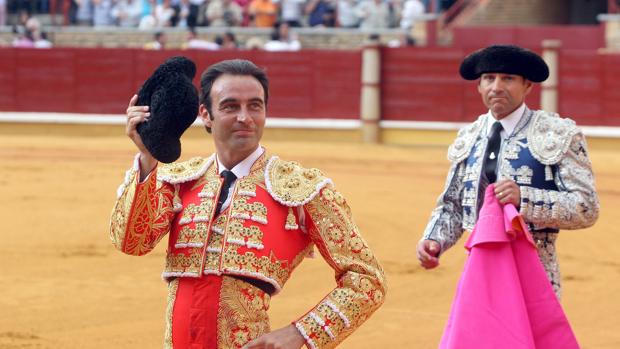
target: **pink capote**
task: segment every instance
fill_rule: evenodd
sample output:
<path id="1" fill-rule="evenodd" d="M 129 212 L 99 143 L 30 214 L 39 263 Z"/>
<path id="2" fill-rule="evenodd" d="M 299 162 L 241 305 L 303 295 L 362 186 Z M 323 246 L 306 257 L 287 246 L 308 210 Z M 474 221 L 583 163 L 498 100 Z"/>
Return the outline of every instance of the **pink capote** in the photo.
<path id="1" fill-rule="evenodd" d="M 535 245 L 526 225 L 514 206 L 510 204 L 502 206 L 496 198 L 494 192 L 494 185 L 490 184 L 486 189 L 484 203 L 477 223 L 465 246 L 469 253 L 456 293 L 449 318 L 440 345 L 441 349 L 496 348 L 509 349 L 525 348 L 548 349 L 554 348 L 570 349 L 579 347 L 568 321 L 556 297 L 538 256 Z"/>

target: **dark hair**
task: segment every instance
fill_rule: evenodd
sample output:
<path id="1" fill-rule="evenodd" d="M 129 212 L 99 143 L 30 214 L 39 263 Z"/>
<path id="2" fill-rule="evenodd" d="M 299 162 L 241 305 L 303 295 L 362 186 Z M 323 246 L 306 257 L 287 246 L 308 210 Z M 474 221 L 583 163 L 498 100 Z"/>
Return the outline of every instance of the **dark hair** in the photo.
<path id="1" fill-rule="evenodd" d="M 222 75 L 226 74 L 240 76 L 253 76 L 261 85 L 264 92 L 264 99 L 265 105 L 267 105 L 269 92 L 268 79 L 264 70 L 258 67 L 253 63 L 251 61 L 239 59 L 232 59 L 219 62 L 211 66 L 203 72 L 200 82 L 200 103 L 204 105 L 208 112 L 211 119 L 213 121 L 212 106 L 212 102 L 210 94 L 214 82 Z M 210 127 L 206 129 L 210 134 Z"/>

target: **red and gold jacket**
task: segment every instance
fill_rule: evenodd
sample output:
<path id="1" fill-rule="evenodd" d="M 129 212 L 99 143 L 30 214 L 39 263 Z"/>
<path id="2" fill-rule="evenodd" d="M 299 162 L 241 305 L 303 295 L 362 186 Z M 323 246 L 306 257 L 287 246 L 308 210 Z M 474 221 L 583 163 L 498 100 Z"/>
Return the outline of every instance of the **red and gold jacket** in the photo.
<path id="1" fill-rule="evenodd" d="M 140 184 L 138 160 L 127 173 L 124 182 L 119 188 L 117 201 L 112 212 L 110 234 L 114 246 L 126 254 L 143 255 L 151 251 L 165 235 L 169 234 L 166 264 L 163 277 L 169 280 L 179 277 L 198 277 L 209 274 L 239 276 L 257 280 L 273 287 L 273 295 L 281 290 L 294 269 L 315 246 L 334 271 L 337 286 L 312 309 L 294 323 L 310 348 L 333 348 L 350 334 L 383 303 L 385 291 L 384 273 L 353 221 L 350 210 L 343 196 L 334 189 L 332 182 L 316 169 L 305 169 L 296 163 L 282 160 L 265 152 L 253 165 L 248 176 L 238 179 L 231 191 L 231 204 L 214 218 L 214 212 L 222 181 L 218 174 L 215 156 L 159 166 Z"/>

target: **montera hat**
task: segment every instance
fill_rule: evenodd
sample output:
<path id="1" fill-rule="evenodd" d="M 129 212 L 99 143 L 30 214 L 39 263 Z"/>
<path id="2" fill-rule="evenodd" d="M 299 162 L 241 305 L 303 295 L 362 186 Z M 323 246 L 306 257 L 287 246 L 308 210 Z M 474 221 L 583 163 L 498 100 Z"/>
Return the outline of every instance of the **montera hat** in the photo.
<path id="1" fill-rule="evenodd" d="M 541 82 L 546 80 L 549 75 L 549 70 L 547 65 L 543 59 L 535 53 L 526 49 L 512 45 L 493 45 L 476 51 L 465 57 L 460 67 L 460 75 L 467 80 L 475 80 L 485 73 L 502 73 L 519 75 L 533 82 Z"/>
<path id="2" fill-rule="evenodd" d="M 171 57 L 160 65 L 144 83 L 138 93 L 138 99 L 136 105 L 148 105 L 150 114 L 149 120 L 138 125 L 137 130 L 148 151 L 160 162 L 169 163 L 173 162 L 179 158 L 181 153 L 180 137 L 195 120 L 198 114 L 199 102 L 198 94 L 192 80 L 196 74 L 196 68 L 195 63 L 183 56 Z"/>

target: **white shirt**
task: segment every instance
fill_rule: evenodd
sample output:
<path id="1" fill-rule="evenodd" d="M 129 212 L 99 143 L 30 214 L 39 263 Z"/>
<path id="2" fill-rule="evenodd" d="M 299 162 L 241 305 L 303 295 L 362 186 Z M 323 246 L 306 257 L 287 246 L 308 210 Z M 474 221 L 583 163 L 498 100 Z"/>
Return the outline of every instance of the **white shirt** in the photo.
<path id="1" fill-rule="evenodd" d="M 255 162 L 263 153 L 264 153 L 265 149 L 259 145 L 256 150 L 243 160 L 233 167 L 230 171 L 234 173 L 237 179 L 242 178 L 246 176 L 250 173 L 251 168 Z M 231 197 L 230 193 L 234 188 L 236 180 L 231 183 L 226 200 L 222 205 L 221 210 L 223 210 L 230 205 Z M 219 157 L 216 156 L 217 160 L 218 168 L 218 174 L 220 175 L 224 170 L 228 170 L 220 161 Z"/>
<path id="2" fill-rule="evenodd" d="M 502 141 L 511 135 L 524 114 L 526 109 L 525 103 L 524 103 L 510 114 L 499 121 L 504 129 L 500 133 Z M 490 110 L 487 114 L 488 119 L 486 133 L 489 137 L 492 126 L 497 121 L 493 116 Z"/>

